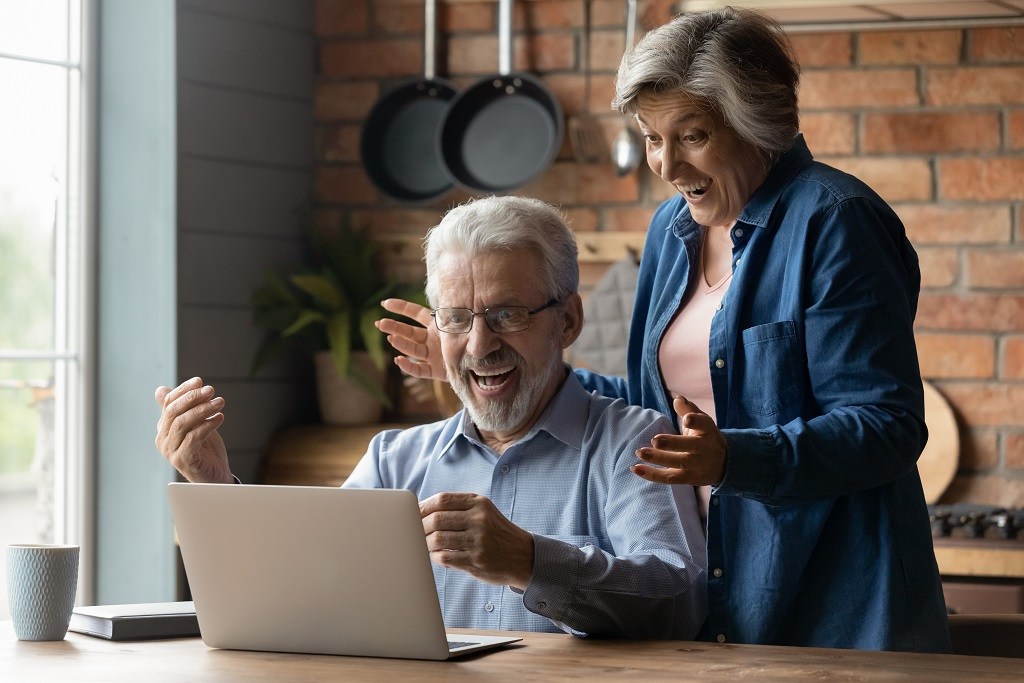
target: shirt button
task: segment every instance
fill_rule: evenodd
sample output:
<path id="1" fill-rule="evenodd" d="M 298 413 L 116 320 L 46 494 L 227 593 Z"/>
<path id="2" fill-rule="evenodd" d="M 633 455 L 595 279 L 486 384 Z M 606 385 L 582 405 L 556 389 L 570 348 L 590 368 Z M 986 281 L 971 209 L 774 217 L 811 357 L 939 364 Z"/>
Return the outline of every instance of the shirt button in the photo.
<path id="1" fill-rule="evenodd" d="M 716 577 L 721 577 L 723 573 L 721 569 L 716 567 L 713 571 L 713 575 Z"/>
<path id="2" fill-rule="evenodd" d="M 494 606 L 492 603 L 488 602 L 489 603 L 486 603 L 484 607 L 485 611 L 489 612 L 493 612 L 494 608 Z"/>
<path id="3" fill-rule="evenodd" d="M 715 364 L 716 368 L 720 369 L 724 367 L 726 362 L 722 359 L 716 359 Z"/>
<path id="4" fill-rule="evenodd" d="M 723 643 L 726 642 L 726 638 L 725 634 L 718 634 L 716 639 L 719 643 Z"/>
<path id="5" fill-rule="evenodd" d="M 537 609 L 542 610 L 546 609 L 546 605 L 547 606 L 545 601 L 541 601 L 537 603 Z"/>
<path id="6" fill-rule="evenodd" d="M 712 497 L 711 500 L 711 505 L 716 507 L 719 503 L 719 499 L 716 497 Z"/>
<path id="7" fill-rule="evenodd" d="M 745 231 L 741 228 L 737 228 L 734 232 L 735 237 L 739 238 L 743 236 Z"/>
<path id="8" fill-rule="evenodd" d="M 723 302 L 719 302 L 717 306 L 717 310 L 722 310 L 724 306 L 724 304 Z"/>
<path id="9" fill-rule="evenodd" d="M 738 267 L 739 266 L 741 262 L 741 258 L 738 257 L 735 261 L 734 266 L 734 267 Z"/>
<path id="10" fill-rule="evenodd" d="M 503 465 L 501 468 L 501 472 L 504 473 L 508 473 L 510 469 L 511 468 L 507 465 Z"/>

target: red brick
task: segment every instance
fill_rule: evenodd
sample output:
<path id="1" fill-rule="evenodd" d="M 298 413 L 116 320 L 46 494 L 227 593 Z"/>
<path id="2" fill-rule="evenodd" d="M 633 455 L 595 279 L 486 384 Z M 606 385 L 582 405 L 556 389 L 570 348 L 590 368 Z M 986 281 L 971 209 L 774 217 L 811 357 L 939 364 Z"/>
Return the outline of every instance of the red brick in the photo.
<path id="1" fill-rule="evenodd" d="M 856 150 L 856 138 L 854 116 L 850 114 L 822 113 L 813 113 L 800 115 L 800 128 L 811 151 L 816 155 L 852 155 Z"/>
<path id="2" fill-rule="evenodd" d="M 646 0 L 638 3 L 637 40 L 641 37 L 645 29 L 649 30 L 666 23 L 680 11 L 678 0 Z"/>
<path id="3" fill-rule="evenodd" d="M 518 2 L 514 4 L 514 11 L 513 18 L 514 26 L 520 29 L 543 30 L 573 28 L 583 25 L 583 4 L 577 0 L 548 0 L 544 2 Z"/>
<path id="4" fill-rule="evenodd" d="M 942 288 L 952 286 L 956 281 L 959 274 L 959 259 L 957 250 L 953 248 L 917 247 L 917 252 L 920 260 L 921 280 L 921 286 L 925 288 Z"/>
<path id="5" fill-rule="evenodd" d="M 943 502 L 966 502 L 1011 507 L 1019 507 L 1024 505 L 1024 478 L 1011 478 L 1001 474 L 985 475 L 976 474 L 972 476 L 957 476 L 941 500 Z"/>
<path id="6" fill-rule="evenodd" d="M 379 198 L 379 194 L 360 166 L 317 166 L 314 171 L 314 196 L 317 201 L 332 204 L 352 205 L 375 203 Z"/>
<path id="7" fill-rule="evenodd" d="M 570 162 L 554 164 L 545 174 L 516 193 L 523 196 L 535 197 L 557 205 L 592 204 L 634 202 L 638 199 L 638 185 L 635 175 L 619 178 L 611 165 L 582 165 Z"/>
<path id="8" fill-rule="evenodd" d="M 591 19 L 592 27 L 597 28 L 599 27 L 604 28 L 615 27 L 624 32 L 626 19 L 626 3 L 621 0 L 593 0 L 591 10 Z M 659 25 L 666 22 L 658 22 L 652 25 Z"/>
<path id="9" fill-rule="evenodd" d="M 948 379 L 982 379 L 995 377 L 995 342 L 993 337 L 986 335 L 947 334 L 922 332 L 916 335 L 917 344 L 922 376 L 929 378 Z"/>
<path id="10" fill-rule="evenodd" d="M 352 212 L 352 226 L 377 235 L 399 234 L 406 233 L 423 236 L 429 228 L 439 223 L 446 209 L 441 208 L 429 209 L 403 209 L 382 207 L 369 210 L 358 210 Z M 422 258 L 422 249 L 416 248 L 416 254 L 393 254 L 393 256 L 415 260 Z"/>
<path id="11" fill-rule="evenodd" d="M 562 209 L 571 228 L 578 233 L 587 233 L 596 231 L 598 228 L 598 216 L 595 210 L 588 208 L 568 208 L 570 209 Z"/>
<path id="12" fill-rule="evenodd" d="M 597 72 L 606 72 L 613 74 L 617 71 L 623 55 L 624 47 L 624 37 L 621 32 L 613 30 L 609 31 L 597 31 L 593 32 L 590 45 L 591 55 L 591 70 Z"/>
<path id="13" fill-rule="evenodd" d="M 962 472 L 970 472 L 982 470 L 990 470 L 999 466 L 998 430 L 989 428 L 968 428 L 960 430 L 960 453 L 958 469 Z"/>
<path id="14" fill-rule="evenodd" d="M 497 19 L 496 4 L 492 2 L 471 3 L 467 2 L 454 3 L 438 2 L 438 25 L 446 35 L 458 32 L 495 32 Z"/>
<path id="15" fill-rule="evenodd" d="M 1012 228 L 1011 217 L 1008 207 L 982 206 L 946 206 L 930 204 L 899 204 L 893 206 L 906 227 L 908 236 L 914 245 L 941 244 L 951 245 L 966 244 L 997 244 L 1009 242 Z"/>
<path id="16" fill-rule="evenodd" d="M 1000 373 L 1000 377 L 1005 380 L 1024 380 L 1024 336 L 1019 336 L 1015 335 L 1004 337 L 1002 344 L 1002 360 Z"/>
<path id="17" fill-rule="evenodd" d="M 321 126 L 315 131 L 317 156 L 319 161 L 336 162 L 348 162 L 355 163 L 360 161 L 360 152 L 359 148 L 362 126 L 347 123 L 346 125 Z"/>
<path id="18" fill-rule="evenodd" d="M 646 207 L 638 206 L 636 207 L 610 208 L 604 211 L 605 220 L 604 224 L 605 230 L 610 230 L 630 232 L 645 232 L 657 207 Z"/>
<path id="19" fill-rule="evenodd" d="M 527 37 L 518 37 L 514 40 L 513 71 L 537 72 L 554 71 L 570 69 L 575 65 L 575 48 L 571 34 L 540 34 Z M 451 73 L 484 75 L 498 72 L 498 42 L 495 36 L 478 36 L 460 37 L 456 36 L 450 41 L 448 62 Z"/>
<path id="20" fill-rule="evenodd" d="M 966 423 L 972 426 L 1018 426 L 1024 424 L 1024 383 L 978 382 L 947 383 L 943 387 L 943 392 L 956 412 L 963 416 Z"/>
<path id="21" fill-rule="evenodd" d="M 1004 464 L 1007 469 L 1020 469 L 1024 468 L 1024 432 L 1012 432 L 1005 435 L 1004 458 Z"/>
<path id="22" fill-rule="evenodd" d="M 866 114 L 864 120 L 864 151 L 871 153 L 883 152 L 910 153 L 968 151 L 974 152 L 996 150 L 1001 145 L 1001 121 L 998 113 L 929 113 L 904 113 Z"/>
<path id="23" fill-rule="evenodd" d="M 808 70 L 803 73 L 799 95 L 802 109 L 872 108 L 918 105 L 919 100 L 915 70 L 911 69 L 877 69 L 867 70 L 846 69 L 842 70 Z"/>
<path id="24" fill-rule="evenodd" d="M 972 104 L 989 105 L 1024 104 L 1024 66 L 1008 66 L 1002 67 L 952 68 L 935 68 L 928 71 L 925 76 L 925 100 L 927 104 L 935 106 Z"/>
<path id="25" fill-rule="evenodd" d="M 966 258 L 967 286 L 973 289 L 985 288 L 1004 289 L 1024 289 L 1024 249 L 1019 248 L 1015 250 L 1003 249 L 987 249 L 973 248 L 966 251 Z"/>
<path id="26" fill-rule="evenodd" d="M 848 33 L 796 33 L 788 36 L 796 54 L 798 61 L 802 68 L 814 67 L 847 66 L 852 63 L 852 35 Z"/>
<path id="27" fill-rule="evenodd" d="M 930 165 L 926 160 L 894 157 L 884 158 L 848 157 L 827 158 L 822 157 L 823 161 L 859 178 L 871 187 L 888 202 L 902 201 L 923 200 L 932 199 L 932 173 Z"/>
<path id="28" fill-rule="evenodd" d="M 369 28 L 369 4 L 374 0 L 315 0 L 314 7 L 314 32 L 316 36 L 321 37 L 348 35 L 365 35 Z"/>
<path id="29" fill-rule="evenodd" d="M 316 85 L 314 93 L 313 110 L 314 120 L 319 122 L 334 121 L 351 121 L 364 119 L 380 96 L 380 88 L 376 82 L 357 81 L 342 83 L 321 83 Z"/>
<path id="30" fill-rule="evenodd" d="M 582 74 L 574 73 L 548 74 L 543 77 L 544 84 L 552 92 L 562 105 L 566 117 L 583 110 L 583 99 L 585 91 L 586 79 Z M 590 111 L 593 116 L 609 120 L 609 125 L 614 121 L 621 121 L 620 117 L 610 106 L 614 84 L 611 76 L 590 76 Z"/>
<path id="31" fill-rule="evenodd" d="M 886 31 L 861 33 L 858 37 L 858 62 L 866 65 L 891 64 L 957 64 L 960 58 L 962 38 L 962 33 L 958 30 L 920 30 L 916 31 Z"/>
<path id="32" fill-rule="evenodd" d="M 400 76 L 411 76 L 423 72 L 422 60 L 423 54 L 422 41 L 414 38 L 398 38 L 394 39 L 337 41 L 320 43 L 320 62 L 322 74 L 327 77 L 342 78 L 358 78 Z"/>
<path id="33" fill-rule="evenodd" d="M 1024 200 L 1024 157 L 997 157 L 995 158 L 955 158 L 938 160 L 938 185 L 940 198 L 976 201 L 997 200 Z"/>
<path id="34" fill-rule="evenodd" d="M 953 294 L 921 292 L 917 315 L 916 326 L 919 330 L 939 330 L 993 332 L 1024 332 L 1024 294 L 1001 294 L 987 293 Z"/>
<path id="35" fill-rule="evenodd" d="M 422 5 L 412 4 L 389 4 L 377 2 L 374 7 L 373 20 L 372 24 L 375 32 L 379 35 L 401 35 L 418 34 L 421 38 L 424 34 L 424 9 Z"/>
<path id="36" fill-rule="evenodd" d="M 1024 149 L 1024 110 L 1018 110 L 1010 113 L 1009 136 L 1009 145 L 1011 149 Z"/>
<path id="37" fill-rule="evenodd" d="M 978 62 L 1024 62 L 1024 27 L 1003 27 L 981 28 L 970 31 L 969 54 L 971 61 Z"/>

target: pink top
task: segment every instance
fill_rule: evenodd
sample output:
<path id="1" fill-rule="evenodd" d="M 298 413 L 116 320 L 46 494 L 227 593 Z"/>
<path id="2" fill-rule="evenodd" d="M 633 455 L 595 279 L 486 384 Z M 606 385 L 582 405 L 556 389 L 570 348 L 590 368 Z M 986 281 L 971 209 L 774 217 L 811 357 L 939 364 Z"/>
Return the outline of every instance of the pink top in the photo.
<path id="1" fill-rule="evenodd" d="M 698 258 L 699 271 L 694 283 L 684 297 L 675 317 L 666 330 L 659 347 L 659 365 L 665 384 L 672 396 L 683 396 L 695 404 L 715 421 L 716 415 L 710 374 L 709 341 L 711 320 L 719 308 L 731 280 L 732 274 L 731 270 L 717 283 L 709 285 L 706 281 L 703 258 Z M 707 507 L 710 494 L 710 487 L 705 486 L 698 489 L 702 516 L 706 519 Z"/>

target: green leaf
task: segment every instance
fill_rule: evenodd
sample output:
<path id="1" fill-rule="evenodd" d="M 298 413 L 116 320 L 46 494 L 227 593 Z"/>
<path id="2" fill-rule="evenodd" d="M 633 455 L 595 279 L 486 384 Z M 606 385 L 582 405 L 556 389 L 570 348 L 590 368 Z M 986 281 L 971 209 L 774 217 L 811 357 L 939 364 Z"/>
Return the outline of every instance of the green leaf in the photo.
<path id="1" fill-rule="evenodd" d="M 361 337 L 366 350 L 376 368 L 383 371 L 388 361 L 384 341 L 384 335 L 376 328 L 375 323 L 381 316 L 382 309 L 377 305 L 373 305 L 364 310 L 360 318 L 359 327 Z"/>
<path id="2" fill-rule="evenodd" d="M 351 324 L 351 313 L 347 310 L 343 310 L 330 317 L 327 321 L 327 334 L 330 352 L 336 369 L 340 377 L 348 377 L 353 366 L 350 361 L 351 349 L 351 338 L 350 334 Z"/>
<path id="3" fill-rule="evenodd" d="M 299 314 L 295 322 L 281 332 L 281 337 L 288 337 L 296 334 L 301 330 L 314 323 L 323 322 L 326 318 L 322 313 L 310 310 L 302 310 Z"/>
<path id="4" fill-rule="evenodd" d="M 329 311 L 334 311 L 345 306 L 346 302 L 343 295 L 328 276 L 313 274 L 300 274 L 291 276 L 291 282 L 297 287 L 311 296 Z"/>

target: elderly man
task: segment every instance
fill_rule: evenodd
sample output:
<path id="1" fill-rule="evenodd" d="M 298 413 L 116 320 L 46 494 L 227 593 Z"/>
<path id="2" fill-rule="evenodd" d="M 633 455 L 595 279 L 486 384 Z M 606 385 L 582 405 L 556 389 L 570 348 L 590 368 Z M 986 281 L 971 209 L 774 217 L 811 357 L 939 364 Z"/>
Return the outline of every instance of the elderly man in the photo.
<path id="1" fill-rule="evenodd" d="M 707 613 L 705 545 L 693 487 L 663 487 L 631 474 L 636 450 L 673 426 L 658 413 L 586 392 L 562 359 L 562 352 L 578 337 L 583 321 L 575 238 L 558 213 L 542 201 L 513 197 L 489 197 L 454 208 L 426 238 L 427 290 L 448 376 L 465 409 L 445 421 L 377 434 L 344 487 L 409 488 L 417 493 L 446 625 L 485 629 L 551 631 L 634 638 L 694 638 Z M 155 395 L 162 408 L 156 443 L 169 462 L 190 481 L 232 482 L 226 451 L 216 430 L 223 421 L 223 400 L 196 377 L 171 390 L 160 386 Z"/>

